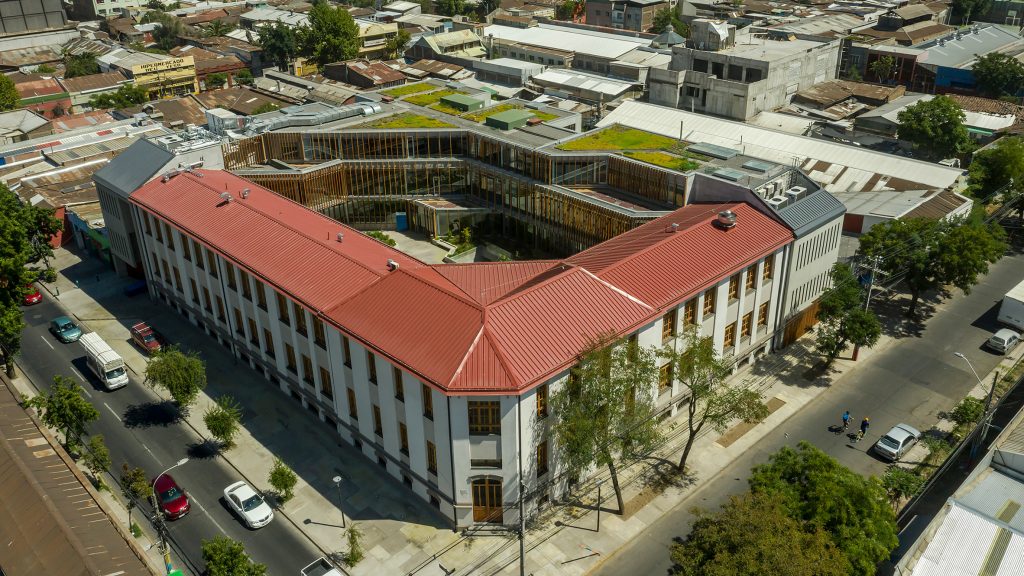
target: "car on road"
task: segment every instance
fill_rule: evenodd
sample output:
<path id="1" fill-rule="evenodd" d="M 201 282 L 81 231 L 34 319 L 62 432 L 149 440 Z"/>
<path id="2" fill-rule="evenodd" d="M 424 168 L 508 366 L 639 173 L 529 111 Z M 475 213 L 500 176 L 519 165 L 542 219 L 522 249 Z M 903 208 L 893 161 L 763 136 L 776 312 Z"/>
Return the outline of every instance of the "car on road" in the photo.
<path id="1" fill-rule="evenodd" d="M 921 437 L 921 433 L 914 428 L 906 424 L 901 423 L 895 426 L 878 440 L 874 446 L 875 453 L 884 459 L 895 462 L 905 455 L 910 449 Z"/>
<path id="2" fill-rule="evenodd" d="M 190 503 L 187 495 L 183 489 L 177 484 L 173 477 L 165 473 L 155 480 L 155 491 L 160 509 L 167 519 L 177 519 L 187 514 L 190 510 Z"/>
<path id="3" fill-rule="evenodd" d="M 28 306 L 40 303 L 42 300 L 42 296 L 38 289 L 33 284 L 28 284 L 25 288 L 26 292 L 23 298 L 23 305 Z"/>
<path id="4" fill-rule="evenodd" d="M 133 342 L 149 354 L 151 355 L 161 350 L 162 346 L 162 340 L 157 332 L 145 322 L 139 322 L 131 327 L 130 331 Z"/>
<path id="5" fill-rule="evenodd" d="M 71 343 L 76 341 L 82 336 L 82 330 L 69 318 L 65 316 L 60 316 L 50 321 L 49 329 L 62 343 Z"/>
<path id="6" fill-rule="evenodd" d="M 1005 355 L 1012 351 L 1021 341 L 1021 334 L 1009 329 L 1004 328 L 999 330 L 991 337 L 987 340 L 986 345 L 994 351 Z"/>
<path id="7" fill-rule="evenodd" d="M 274 517 L 273 511 L 260 494 L 244 481 L 239 481 L 224 488 L 224 498 L 228 505 L 245 523 L 251 529 L 257 529 L 267 525 Z"/>

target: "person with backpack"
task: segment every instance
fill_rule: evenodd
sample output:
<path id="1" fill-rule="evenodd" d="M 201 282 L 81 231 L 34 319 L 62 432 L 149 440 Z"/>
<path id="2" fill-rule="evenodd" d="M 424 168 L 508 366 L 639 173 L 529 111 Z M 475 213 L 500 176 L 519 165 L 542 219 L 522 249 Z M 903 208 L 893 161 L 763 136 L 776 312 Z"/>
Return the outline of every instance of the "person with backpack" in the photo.
<path id="1" fill-rule="evenodd" d="M 844 432 L 848 430 L 849 423 L 851 416 L 848 410 L 842 414 L 842 427 Z"/>

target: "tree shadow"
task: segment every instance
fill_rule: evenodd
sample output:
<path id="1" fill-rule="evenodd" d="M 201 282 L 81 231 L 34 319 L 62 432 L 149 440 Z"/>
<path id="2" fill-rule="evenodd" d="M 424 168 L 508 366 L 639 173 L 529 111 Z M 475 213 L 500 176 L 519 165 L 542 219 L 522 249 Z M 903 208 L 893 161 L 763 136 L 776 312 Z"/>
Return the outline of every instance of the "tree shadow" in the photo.
<path id="1" fill-rule="evenodd" d="M 129 405 L 125 411 L 123 420 L 126 427 L 131 428 L 146 428 L 156 426 L 166 427 L 179 422 L 183 419 L 184 415 L 182 411 L 173 400 L 163 400 L 138 404 Z"/>
<path id="2" fill-rule="evenodd" d="M 900 292 L 890 292 L 888 297 L 873 300 L 871 307 L 876 314 L 882 326 L 882 333 L 893 338 L 921 337 L 927 322 L 935 313 L 937 309 L 937 305 L 950 296 L 948 290 L 940 289 L 931 291 L 921 295 L 914 315 L 908 315 L 907 310 L 911 299 L 910 295 Z"/>
<path id="3" fill-rule="evenodd" d="M 206 439 L 202 441 L 189 444 L 187 448 L 187 454 L 190 459 L 206 460 L 211 459 L 220 454 L 222 446 L 219 441 L 211 439 Z"/>

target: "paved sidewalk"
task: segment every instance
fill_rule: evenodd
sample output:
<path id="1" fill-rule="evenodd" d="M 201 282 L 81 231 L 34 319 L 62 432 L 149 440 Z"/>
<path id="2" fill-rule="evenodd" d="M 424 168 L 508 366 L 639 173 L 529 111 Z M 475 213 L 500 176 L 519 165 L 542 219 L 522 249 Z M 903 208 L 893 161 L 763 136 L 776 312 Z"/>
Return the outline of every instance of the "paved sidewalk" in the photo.
<path id="1" fill-rule="evenodd" d="M 460 574 L 518 574 L 518 543 L 509 533 L 482 530 L 465 534 L 454 533 L 442 516 L 346 443 L 257 373 L 234 361 L 229 351 L 163 305 L 151 302 L 144 296 L 128 299 L 119 292 L 130 280 L 117 277 L 96 260 L 81 261 L 74 252 L 57 250 L 55 267 L 60 271 L 56 285 L 45 286 L 76 316 L 102 335 L 141 378 L 147 360 L 129 341 L 128 326 L 144 318 L 172 341 L 199 351 L 207 362 L 209 386 L 188 415 L 188 423 L 205 437 L 210 437 L 202 422 L 202 414 L 221 394 L 231 394 L 243 406 L 243 427 L 235 446 L 223 457 L 256 487 L 268 489 L 267 475 L 277 454 L 300 476 L 295 498 L 284 506 L 282 515 L 326 552 L 343 552 L 342 516 L 336 505 L 341 497 L 347 522 L 359 522 L 367 558 L 349 572 L 355 576 L 387 574 L 443 576 L 441 565 Z M 650 487 L 678 457 L 685 434 L 683 421 L 667 422 L 667 440 L 657 454 L 664 459 L 648 458 L 618 470 L 628 510 L 639 509 L 626 517 L 607 512 L 616 506 L 609 482 L 605 483 L 601 531 L 596 533 L 596 485 L 593 480 L 576 492 L 577 506 L 554 506 L 527 531 L 527 573 L 536 575 L 583 575 L 702 485 L 712 480 L 728 463 L 835 383 L 855 372 L 858 364 L 839 358 L 824 377 L 808 371 L 819 358 L 811 351 L 812 341 L 807 337 L 735 376 L 762 391 L 774 410 L 764 421 L 754 426 L 739 423 L 723 434 L 708 429 L 696 442 L 689 460 L 690 484 L 671 483 L 663 490 Z M 874 349 L 860 351 L 861 362 L 894 342 L 885 337 Z M 343 477 L 340 496 L 331 479 L 339 474 Z"/>

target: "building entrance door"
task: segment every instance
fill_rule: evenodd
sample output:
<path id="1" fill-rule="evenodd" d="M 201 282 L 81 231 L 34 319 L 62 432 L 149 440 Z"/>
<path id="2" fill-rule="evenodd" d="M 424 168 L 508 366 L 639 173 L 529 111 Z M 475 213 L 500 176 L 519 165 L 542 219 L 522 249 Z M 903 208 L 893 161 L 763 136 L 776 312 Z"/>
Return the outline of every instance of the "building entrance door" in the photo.
<path id="1" fill-rule="evenodd" d="M 488 478 L 473 480 L 472 486 L 473 506 L 473 518 L 474 522 L 502 523 L 503 519 L 502 510 L 502 485 L 500 480 Z"/>

